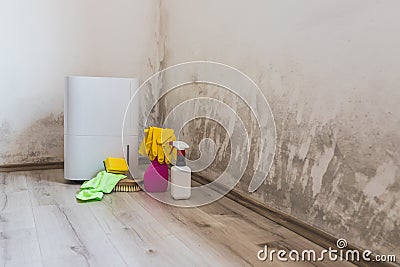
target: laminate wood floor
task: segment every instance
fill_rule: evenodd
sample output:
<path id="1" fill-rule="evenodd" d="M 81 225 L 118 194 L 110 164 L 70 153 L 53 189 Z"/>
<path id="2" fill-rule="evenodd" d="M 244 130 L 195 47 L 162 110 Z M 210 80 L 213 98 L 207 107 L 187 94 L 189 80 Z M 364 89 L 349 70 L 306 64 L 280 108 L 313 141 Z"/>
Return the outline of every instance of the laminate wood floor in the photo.
<path id="1" fill-rule="evenodd" d="M 7 173 L 0 173 L 0 266 L 196 266 L 321 266 L 354 265 L 343 262 L 280 262 L 276 260 L 263 262 L 258 261 L 257 252 L 267 244 L 270 249 L 301 250 L 306 249 L 323 250 L 318 245 L 226 198 L 199 208 L 180 208 L 168 206 L 153 199 L 143 192 L 127 193 L 114 193 L 107 195 L 100 202 L 78 203 L 75 199 L 75 194 L 80 185 L 63 180 L 63 170 L 44 170 Z"/>

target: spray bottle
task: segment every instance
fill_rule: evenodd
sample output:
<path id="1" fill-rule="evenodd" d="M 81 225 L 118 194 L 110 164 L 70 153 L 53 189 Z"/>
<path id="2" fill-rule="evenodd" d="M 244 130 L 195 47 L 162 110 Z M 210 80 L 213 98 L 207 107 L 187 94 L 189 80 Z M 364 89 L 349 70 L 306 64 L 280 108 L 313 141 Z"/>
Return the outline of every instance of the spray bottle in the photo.
<path id="1" fill-rule="evenodd" d="M 189 148 L 189 145 L 184 142 L 180 141 L 174 141 L 170 143 L 173 147 L 177 149 L 177 157 L 176 164 L 171 169 L 171 195 L 175 200 L 184 199 L 189 199 L 191 196 L 191 169 L 186 165 L 185 156 L 185 149 Z"/>

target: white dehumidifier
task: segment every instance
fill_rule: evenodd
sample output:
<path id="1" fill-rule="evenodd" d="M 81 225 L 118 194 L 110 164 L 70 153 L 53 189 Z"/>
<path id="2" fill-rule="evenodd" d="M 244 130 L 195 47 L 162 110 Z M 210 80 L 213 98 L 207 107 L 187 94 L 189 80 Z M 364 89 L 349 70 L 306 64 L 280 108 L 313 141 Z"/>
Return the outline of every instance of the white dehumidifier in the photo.
<path id="1" fill-rule="evenodd" d="M 130 170 L 137 168 L 138 162 L 138 107 L 137 103 L 132 103 L 126 115 L 124 131 L 124 140 L 122 140 L 122 125 L 126 109 L 131 98 L 138 88 L 138 79 L 124 78 L 66 76 L 64 115 L 64 175 L 66 180 L 87 180 L 93 178 L 99 171 L 104 170 L 103 161 L 108 157 L 127 158 Z"/>

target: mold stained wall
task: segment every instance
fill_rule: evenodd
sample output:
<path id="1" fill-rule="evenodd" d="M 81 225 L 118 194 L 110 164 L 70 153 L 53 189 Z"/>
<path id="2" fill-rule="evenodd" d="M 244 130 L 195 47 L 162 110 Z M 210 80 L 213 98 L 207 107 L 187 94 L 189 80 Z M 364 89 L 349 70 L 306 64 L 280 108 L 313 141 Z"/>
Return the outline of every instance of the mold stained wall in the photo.
<path id="1" fill-rule="evenodd" d="M 330 1 L 313 0 L 309 1 L 286 0 L 282 1 L 193 1 L 163 0 L 160 22 L 165 43 L 162 61 L 167 66 L 191 60 L 211 60 L 231 65 L 248 74 L 258 85 L 268 100 L 274 115 L 277 129 L 277 147 L 275 161 L 265 183 L 253 194 L 247 192 L 251 171 L 247 173 L 237 187 L 241 192 L 338 237 L 346 238 L 350 243 L 382 253 L 400 254 L 400 74 L 400 38 L 399 1 L 348 0 Z M 223 149 L 217 149 L 217 163 L 202 175 L 213 177 L 220 171 L 217 166 L 226 166 L 229 157 L 223 154 L 230 150 L 225 141 L 223 129 L 208 121 L 191 121 L 182 131 L 185 139 L 193 144 L 206 137 L 211 138 Z M 212 97 L 235 102 L 229 92 L 192 86 L 190 90 L 182 91 L 166 98 L 160 112 L 169 112 L 177 102 L 199 95 Z M 247 114 L 246 109 L 240 109 L 236 107 L 239 115 Z M 257 144 L 259 141 L 254 133 L 252 142 Z M 168 114 L 158 114 L 160 120 Z M 255 157 L 250 157 L 250 167 Z"/>
<path id="2" fill-rule="evenodd" d="M 158 2 L 154 0 L 118 0 L 114 1 L 74 0 L 53 1 L 49 0 L 0 1 L 0 93 L 0 164 L 63 161 L 63 111 L 64 77 L 70 75 L 133 77 L 144 79 L 155 71 L 149 63 L 155 55 L 157 45 L 154 41 L 157 32 Z"/>

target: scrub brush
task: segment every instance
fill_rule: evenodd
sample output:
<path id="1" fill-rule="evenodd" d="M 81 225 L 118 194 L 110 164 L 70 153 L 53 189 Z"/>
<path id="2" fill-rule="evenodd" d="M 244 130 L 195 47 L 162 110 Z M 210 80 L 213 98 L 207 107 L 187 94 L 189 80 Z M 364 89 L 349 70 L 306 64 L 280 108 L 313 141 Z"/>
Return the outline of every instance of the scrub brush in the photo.
<path id="1" fill-rule="evenodd" d="M 137 192 L 142 190 L 141 188 L 135 180 L 129 178 L 125 178 L 125 179 L 120 180 L 116 185 L 113 190 L 115 192 Z"/>

